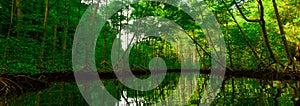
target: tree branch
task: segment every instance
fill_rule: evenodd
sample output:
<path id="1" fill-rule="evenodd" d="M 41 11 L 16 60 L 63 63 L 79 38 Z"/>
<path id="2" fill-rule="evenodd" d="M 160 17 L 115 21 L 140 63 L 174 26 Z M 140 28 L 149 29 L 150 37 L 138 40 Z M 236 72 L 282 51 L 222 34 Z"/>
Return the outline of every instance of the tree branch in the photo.
<path id="1" fill-rule="evenodd" d="M 258 22 L 261 20 L 257 19 L 248 19 L 242 11 L 241 9 L 235 0 L 233 0 L 233 1 L 239 12 L 242 16 L 244 20 L 246 20 L 248 22 Z"/>

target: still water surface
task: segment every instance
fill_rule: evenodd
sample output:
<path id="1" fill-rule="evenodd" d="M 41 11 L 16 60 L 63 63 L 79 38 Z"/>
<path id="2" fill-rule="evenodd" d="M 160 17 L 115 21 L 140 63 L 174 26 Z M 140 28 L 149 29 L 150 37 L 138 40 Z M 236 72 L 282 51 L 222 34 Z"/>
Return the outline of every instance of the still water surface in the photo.
<path id="1" fill-rule="evenodd" d="M 217 95 L 215 99 L 211 105 L 223 105 L 230 106 L 234 105 L 243 106 L 272 106 L 276 105 L 285 106 L 293 106 L 299 98 L 300 94 L 300 81 L 271 81 L 255 79 L 245 78 L 231 78 L 226 79 L 222 84 L 222 86 Z M 106 86 L 98 89 L 108 90 L 117 100 L 112 102 L 117 106 L 132 105 L 136 106 L 149 105 L 160 102 L 169 96 L 176 89 L 184 89 L 184 87 L 177 86 L 179 73 L 168 73 L 161 85 L 152 90 L 148 91 L 137 91 L 123 86 L 117 79 L 102 80 L 102 83 Z M 75 82 L 58 82 L 56 83 L 52 83 L 50 87 L 44 90 L 35 92 L 27 93 L 22 95 L 17 98 L 13 98 L 7 101 L 8 105 L 18 106 L 21 105 L 26 105 L 30 106 L 37 105 L 50 105 L 73 106 L 83 106 L 88 105 L 85 101 L 80 92 Z M 178 103 L 182 103 L 184 102 L 189 105 L 196 105 L 205 102 L 205 100 L 201 100 L 206 83 L 209 79 L 209 75 L 202 75 L 197 79 L 198 83 L 191 97 L 181 98 L 175 98 L 174 100 L 165 102 L 168 104 L 175 105 Z M 111 104 L 112 100 L 104 100 L 107 98 L 102 98 L 102 101 L 111 102 L 109 103 L 100 103 L 104 105 L 107 104 Z"/>

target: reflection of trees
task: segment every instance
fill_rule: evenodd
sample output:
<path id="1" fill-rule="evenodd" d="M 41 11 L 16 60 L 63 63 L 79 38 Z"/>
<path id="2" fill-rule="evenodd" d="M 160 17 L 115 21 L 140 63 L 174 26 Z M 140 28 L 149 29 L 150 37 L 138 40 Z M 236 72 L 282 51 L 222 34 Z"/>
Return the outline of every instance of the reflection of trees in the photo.
<path id="1" fill-rule="evenodd" d="M 300 104 L 300 98 L 299 97 L 300 92 L 299 92 L 300 82 L 298 81 L 293 84 L 295 84 L 295 86 L 290 85 L 292 89 L 293 95 L 291 99 L 294 102 L 294 104 L 296 104 L 295 106 L 298 106 Z M 298 97 L 298 101 L 296 101 L 296 99 Z M 297 95 L 298 94 L 298 95 Z M 297 105 L 298 104 L 298 105 Z"/>
<path id="2" fill-rule="evenodd" d="M 170 96 L 176 88 L 179 80 L 180 75 L 175 73 L 167 73 L 165 78 L 159 86 L 152 90 L 148 91 L 139 91 L 122 86 L 119 92 L 123 99 L 129 104 L 153 104 L 162 102 L 164 100 Z M 127 98 L 134 98 L 134 101 L 131 101 Z M 146 86 L 147 88 L 147 85 L 140 85 L 142 86 Z"/>
<path id="3" fill-rule="evenodd" d="M 218 93 L 213 104 L 214 105 L 245 105 L 243 104 L 252 105 L 257 105 L 261 104 L 268 105 L 291 105 L 296 104 L 297 100 L 295 99 L 299 97 L 299 81 L 279 81 L 265 80 L 253 79 L 237 78 L 231 77 L 227 79 L 226 78 L 222 85 L 221 89 Z M 196 102 L 200 100 L 202 91 L 200 90 L 206 87 L 202 85 L 202 88 L 195 91 L 195 97 L 190 100 L 191 105 L 192 104 L 196 104 L 195 100 Z"/>
<path id="4" fill-rule="evenodd" d="M 254 79 L 238 78 L 228 77 L 223 83 L 220 91 L 217 95 L 212 105 L 246 105 L 292 105 L 296 104 L 299 99 L 300 93 L 299 89 L 300 85 L 300 81 L 278 81 L 264 80 Z M 167 100 L 168 97 L 176 91 L 173 90 L 183 88 L 180 86 L 179 88 L 179 74 L 175 73 L 168 73 L 165 79 L 161 85 L 155 89 L 150 91 L 138 91 L 130 89 L 123 85 L 117 80 L 102 80 L 102 81 L 106 88 L 100 88 L 103 90 L 107 90 L 115 98 L 119 100 L 123 99 L 127 104 L 150 105 L 156 103 L 160 103 L 164 100 Z M 74 104 L 87 105 L 79 91 L 77 85 L 74 83 L 55 83 L 49 87 L 49 88 L 39 92 L 33 93 L 29 95 L 22 95 L 16 100 L 8 101 L 8 105 L 19 105 L 26 104 L 31 105 L 38 104 L 43 105 L 46 103 L 54 105 L 65 104 Z M 190 99 L 186 99 L 188 105 L 194 105 L 199 104 L 205 90 L 209 79 L 209 75 L 201 75 L 198 79 L 198 85 L 194 91 L 193 95 Z M 94 82 L 89 83 L 86 89 L 91 92 L 91 97 L 95 97 L 97 94 L 94 90 L 99 90 L 98 86 L 94 86 Z M 116 101 L 105 98 L 100 98 L 106 102 L 101 104 L 108 104 L 115 103 Z M 164 102 L 167 104 L 174 102 L 183 102 L 184 100 L 179 98 L 175 98 L 174 100 Z M 146 85 L 142 85 L 146 87 Z"/>

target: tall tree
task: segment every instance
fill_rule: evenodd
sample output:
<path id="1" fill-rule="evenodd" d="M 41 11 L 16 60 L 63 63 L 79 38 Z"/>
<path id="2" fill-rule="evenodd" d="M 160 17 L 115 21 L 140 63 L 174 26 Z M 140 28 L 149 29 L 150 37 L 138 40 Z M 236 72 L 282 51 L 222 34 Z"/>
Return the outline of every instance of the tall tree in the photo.
<path id="1" fill-rule="evenodd" d="M 7 40 L 10 36 L 12 28 L 13 21 L 14 11 L 14 1 L 16 0 L 11 0 L 11 4 L 10 19 L 10 23 L 7 36 L 7 38 L 6 36 Z M 9 45 L 9 44 L 8 40 L 5 42 L 6 45 L 4 49 L 3 56 L 3 61 L 6 61 L 8 53 L 7 55 L 7 51 L 8 52 L 7 48 Z M 6 62 L 4 62 L 3 66 L 5 67 L 6 66 Z"/>
<path id="2" fill-rule="evenodd" d="M 11 8 L 10 19 L 10 23 L 8 31 L 8 36 L 6 37 L 9 37 L 11 33 L 12 23 L 13 23 L 14 9 L 14 1 L 16 0 L 11 0 L 12 4 L 11 2 Z"/>
<path id="3" fill-rule="evenodd" d="M 49 9 L 48 11 L 49 7 L 49 0 L 46 0 L 45 5 L 45 11 L 43 27 L 43 34 L 41 48 L 39 60 L 39 63 L 38 68 L 42 69 L 41 70 L 41 73 L 45 73 L 44 72 L 45 67 L 43 62 L 44 62 L 45 45 L 45 44 L 47 33 L 47 29 L 48 17 Z"/>
<path id="4" fill-rule="evenodd" d="M 59 21 L 58 16 L 58 8 L 56 4 L 55 16 L 56 14 L 55 21 L 54 25 L 55 23 L 54 27 L 53 40 L 52 55 L 52 71 L 54 71 L 55 57 L 54 59 L 55 55 L 56 45 L 57 40 L 57 36 L 58 22 Z"/>
<path id="5" fill-rule="evenodd" d="M 65 4 L 64 17 L 64 35 L 62 41 L 63 41 L 62 48 L 63 60 L 62 60 L 64 65 L 63 67 L 63 71 L 66 71 L 64 70 L 66 63 L 66 57 L 65 59 L 66 55 L 67 41 L 68 37 L 67 39 L 68 35 L 68 30 L 69 22 L 69 18 L 68 14 L 69 16 L 68 12 L 69 6 L 69 1 L 67 0 L 65 0 Z"/>
<path id="6" fill-rule="evenodd" d="M 17 16 L 17 20 L 18 18 L 17 25 L 18 30 L 22 29 L 20 28 L 21 26 L 22 17 L 21 14 L 22 16 L 21 4 L 21 0 L 16 0 Z M 19 36 L 19 32 L 21 31 L 18 31 L 17 36 L 18 38 Z"/>
<path id="7" fill-rule="evenodd" d="M 270 44 L 268 39 L 268 35 L 267 34 L 265 21 L 264 16 L 264 7 L 262 1 L 263 0 L 257 0 L 257 1 L 259 5 L 259 18 L 260 16 L 259 21 L 259 23 L 261 27 L 263 38 L 264 36 L 264 42 L 269 52 L 271 57 L 274 61 L 276 63 L 277 63 L 283 67 L 285 66 L 275 57 L 275 56 L 273 52 Z"/>
<path id="8" fill-rule="evenodd" d="M 221 1 L 225 4 L 225 7 L 228 13 L 229 13 L 233 20 L 236 24 L 242 35 L 245 41 L 249 47 L 256 58 L 257 60 L 261 61 L 256 51 L 251 44 L 248 37 L 247 36 L 245 32 L 244 32 L 239 24 L 231 11 L 226 4 L 224 0 Z M 239 9 L 239 6 L 236 7 Z M 247 18 L 244 19 L 249 20 Z"/>
<path id="9" fill-rule="evenodd" d="M 107 36 L 106 38 L 107 34 L 107 31 L 104 31 L 103 37 L 104 41 L 104 49 L 103 47 L 104 50 L 103 51 L 104 59 L 102 63 L 102 64 L 104 68 L 107 64 L 108 66 L 107 59 L 107 38 L 106 40 Z M 107 1 L 105 0 L 105 5 L 106 9 L 105 13 L 106 11 L 105 16 L 105 20 L 109 19 L 108 18 L 108 11 L 107 13 L 108 8 Z M 105 24 L 105 28 L 107 28 L 108 24 Z"/>
<path id="10" fill-rule="evenodd" d="M 240 13 L 244 19 L 245 20 L 248 22 L 258 22 L 260 25 L 262 33 L 263 39 L 264 37 L 264 42 L 269 52 L 271 57 L 274 61 L 276 63 L 277 63 L 283 67 L 285 66 L 276 58 L 269 42 L 269 39 L 267 34 L 266 25 L 264 17 L 264 8 L 262 0 L 256 0 L 258 4 L 259 19 L 248 19 L 244 14 L 235 0 L 233 0 L 235 4 L 235 5 Z"/>
<path id="11" fill-rule="evenodd" d="M 226 20 L 225 26 L 226 30 L 226 34 L 225 35 L 227 36 L 226 39 L 227 37 L 226 41 L 227 40 L 229 55 L 230 67 L 233 68 L 233 64 L 232 55 L 231 47 L 229 46 L 231 46 L 229 33 L 228 24 L 228 20 Z"/>
<path id="12" fill-rule="evenodd" d="M 285 50 L 290 64 L 291 62 L 292 64 L 294 69 L 295 69 L 293 60 L 291 54 L 289 50 L 288 44 L 286 39 L 284 30 L 280 17 L 278 10 L 277 5 L 275 0 L 272 0 L 273 5 L 275 14 L 276 14 L 276 17 L 280 31 L 281 36 L 284 43 Z"/>

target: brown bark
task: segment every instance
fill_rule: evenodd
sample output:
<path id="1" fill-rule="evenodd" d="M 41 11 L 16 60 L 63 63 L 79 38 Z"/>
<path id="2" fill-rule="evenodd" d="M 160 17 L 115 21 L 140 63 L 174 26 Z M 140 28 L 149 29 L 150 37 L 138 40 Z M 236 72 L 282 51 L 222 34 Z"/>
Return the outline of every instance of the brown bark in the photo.
<path id="1" fill-rule="evenodd" d="M 274 0 L 272 0 L 275 14 L 276 14 L 276 17 L 280 31 L 281 36 L 284 43 L 285 50 L 288 58 L 289 59 L 289 63 L 292 63 L 293 67 L 294 65 L 294 64 L 291 54 L 289 50 L 288 44 L 286 39 L 284 30 L 280 17 L 277 7 L 276 1 Z"/>
<path id="2" fill-rule="evenodd" d="M 268 38 L 265 24 L 264 15 L 264 9 L 263 4 L 261 0 L 256 0 L 258 3 L 259 19 L 257 19 L 251 20 L 246 17 L 241 10 L 235 1 L 234 1 L 239 11 L 242 15 L 243 18 L 248 22 L 259 22 L 262 32 L 262 36 L 264 37 L 264 42 L 269 52 L 271 57 L 274 61 L 276 63 L 277 63 L 283 67 L 285 66 L 275 57 L 275 56 L 271 48 Z M 225 4 L 224 0 L 222 0 L 224 4 Z"/>
<path id="3" fill-rule="evenodd" d="M 18 23 L 17 21 L 17 27 L 19 30 L 21 25 L 20 21 L 22 20 L 22 15 L 21 17 L 22 13 L 21 8 L 20 9 L 21 4 L 21 0 L 16 0 L 17 14 Z M 17 37 L 19 37 L 19 33 L 17 33 Z M 19 32 L 19 31 L 18 30 L 18 32 Z"/>
<path id="4" fill-rule="evenodd" d="M 10 24 L 8 31 L 8 34 L 6 38 L 8 39 L 10 37 L 10 33 L 12 28 L 13 19 L 14 13 L 14 1 L 16 0 L 12 0 L 12 4 L 10 5 L 12 5 L 11 9 Z M 7 51 L 8 48 L 7 47 L 9 46 L 9 42 L 7 40 L 6 43 L 4 44 L 6 44 L 3 54 L 3 61 L 6 61 L 7 57 L 7 55 L 8 49 Z M 6 67 L 6 62 L 4 62 L 3 66 Z"/>
<path id="5" fill-rule="evenodd" d="M 228 26 L 228 22 L 226 19 L 226 27 L 225 25 L 226 29 L 227 42 L 228 46 L 229 56 L 230 63 L 230 67 L 233 68 L 232 54 L 231 48 L 230 45 L 231 45 L 230 42 L 229 33 Z"/>
<path id="6" fill-rule="evenodd" d="M 260 21 L 259 23 L 261 27 L 262 31 L 262 35 L 264 38 L 264 42 L 269 52 L 271 57 L 274 61 L 276 63 L 277 63 L 283 67 L 285 66 L 278 60 L 277 59 L 274 54 L 271 48 L 268 38 L 266 29 L 265 25 L 264 14 L 264 9 L 263 4 L 261 0 L 257 0 L 257 1 L 259 5 L 259 11 Z"/>
<path id="7" fill-rule="evenodd" d="M 10 19 L 10 25 L 8 31 L 8 36 L 7 37 L 11 36 L 10 35 L 11 30 L 12 26 L 13 19 L 14 13 L 14 1 L 16 0 L 12 0 L 11 14 Z"/>
<path id="8" fill-rule="evenodd" d="M 104 57 L 104 61 L 102 62 L 106 63 L 107 61 L 107 43 L 106 38 L 107 34 L 105 29 L 103 36 L 104 42 L 104 52 L 103 53 Z M 108 16 L 107 9 L 108 11 L 107 5 L 108 7 L 107 2 L 106 0 L 106 5 L 105 3 L 106 7 L 105 20 L 109 19 L 107 18 Z M 105 24 L 105 28 L 107 28 L 107 25 L 109 24 Z M 103 64 L 103 66 L 107 65 L 108 64 Z"/>
<path id="9" fill-rule="evenodd" d="M 43 36 L 42 41 L 40 54 L 38 68 L 41 69 L 41 73 L 44 73 L 44 68 L 45 68 L 43 63 L 45 46 L 45 41 L 47 34 L 47 28 L 48 16 L 49 0 L 46 0 L 45 7 L 44 23 L 43 26 L 44 30 L 43 28 Z"/>
<path id="10" fill-rule="evenodd" d="M 96 6 L 96 7 L 93 13 L 93 18 L 92 16 L 89 26 L 90 24 L 90 28 L 91 28 L 95 25 L 94 24 L 96 18 L 97 12 L 99 8 L 100 0 L 98 0 Z M 86 54 L 85 63 L 86 61 L 85 65 L 85 68 L 89 68 L 90 67 L 89 58 L 89 53 L 90 49 L 91 48 L 87 48 L 85 49 L 86 53 L 85 56 Z M 92 41 L 88 40 L 86 41 L 86 45 L 88 45 L 88 47 L 89 47 L 91 42 Z M 92 33 L 93 30 L 89 30 L 89 34 L 91 37 Z"/>
<path id="11" fill-rule="evenodd" d="M 227 6 L 226 7 L 227 10 L 231 16 L 233 20 L 236 24 L 238 28 L 243 36 L 245 41 L 246 41 L 246 43 L 249 47 L 256 58 L 257 60 L 261 61 L 256 51 L 253 47 L 249 41 L 247 36 L 244 31 L 243 31 L 241 27 L 236 20 L 233 14 L 229 9 Z M 225 4 L 223 5 L 226 5 L 226 4 L 224 0 L 221 1 Z"/>
<path id="12" fill-rule="evenodd" d="M 66 60 L 65 62 L 66 58 L 65 59 L 66 55 L 66 52 L 67 44 L 68 30 L 68 18 L 64 20 L 64 35 L 63 39 L 62 50 L 63 60 L 62 60 L 64 65 L 66 65 Z M 70 1 L 66 0 L 65 3 L 66 8 L 64 12 L 64 16 L 67 17 L 68 17 L 68 8 L 69 10 L 68 6 L 69 8 L 68 3 Z M 64 69 L 63 67 L 63 71 L 66 71 Z"/>
<path id="13" fill-rule="evenodd" d="M 232 1 L 236 4 L 235 5 L 237 8 L 240 14 L 242 15 L 243 19 L 247 21 L 248 22 L 258 22 L 261 20 L 257 19 L 248 19 L 242 11 L 240 7 L 235 0 Z"/>
<path id="14" fill-rule="evenodd" d="M 53 41 L 52 56 L 52 71 L 54 71 L 54 67 L 55 59 L 54 60 L 56 45 L 57 36 L 57 32 L 58 24 L 57 26 L 58 20 L 58 10 L 56 9 L 55 13 L 56 15 L 54 28 Z"/>
<path id="15" fill-rule="evenodd" d="M 103 35 L 104 43 L 104 49 L 103 47 L 104 51 L 103 53 L 104 57 L 104 62 L 107 62 L 107 45 L 106 36 L 106 32 L 105 30 Z M 107 28 L 107 24 L 105 24 L 106 29 Z"/>

